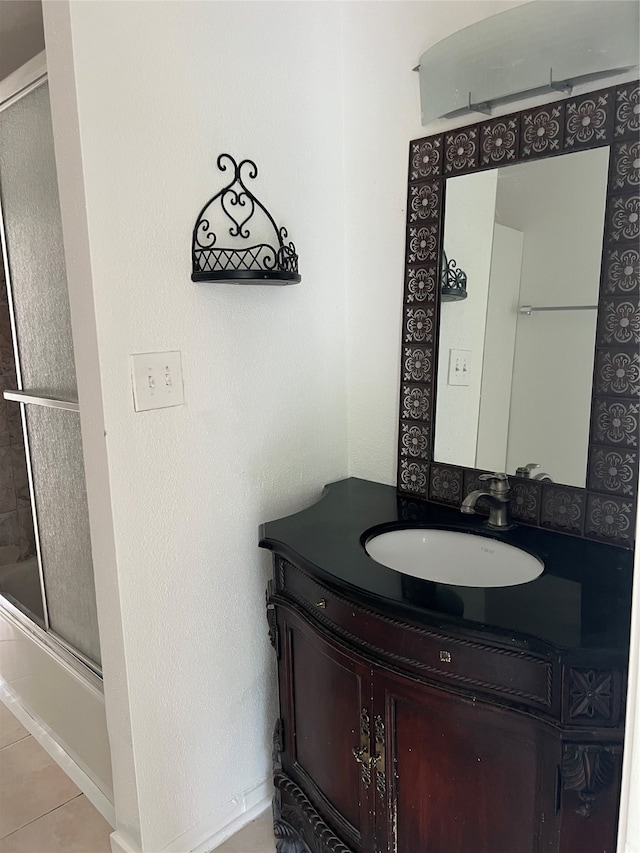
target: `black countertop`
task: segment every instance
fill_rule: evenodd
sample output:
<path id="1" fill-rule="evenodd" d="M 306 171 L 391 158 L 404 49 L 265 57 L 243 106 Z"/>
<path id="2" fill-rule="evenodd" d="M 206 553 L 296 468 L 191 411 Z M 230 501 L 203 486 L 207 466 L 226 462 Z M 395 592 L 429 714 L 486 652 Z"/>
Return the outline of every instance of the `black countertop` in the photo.
<path id="1" fill-rule="evenodd" d="M 531 647 L 541 642 L 563 649 L 615 652 L 627 657 L 629 640 L 633 552 L 619 547 L 522 525 L 498 534 L 488 530 L 482 516 L 464 516 L 456 509 L 399 497 L 394 487 L 354 478 L 327 485 L 321 499 L 306 511 L 261 525 L 261 546 L 273 550 L 313 574 L 336 592 L 346 592 L 367 604 L 383 604 L 399 615 L 425 624 L 460 625 L 468 629 L 490 632 Z M 536 580 L 516 586 L 493 588 L 461 587 L 421 580 L 388 569 L 367 556 L 362 543 L 374 532 L 413 526 L 438 527 L 486 534 L 537 555 L 546 565 L 543 574 Z"/>

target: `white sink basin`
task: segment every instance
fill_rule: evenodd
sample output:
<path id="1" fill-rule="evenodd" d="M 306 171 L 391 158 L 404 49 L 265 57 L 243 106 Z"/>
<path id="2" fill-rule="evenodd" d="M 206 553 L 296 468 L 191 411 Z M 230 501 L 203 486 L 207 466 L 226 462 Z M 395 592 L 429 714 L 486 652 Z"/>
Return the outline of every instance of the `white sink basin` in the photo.
<path id="1" fill-rule="evenodd" d="M 365 543 L 365 550 L 375 561 L 398 572 L 427 580 L 446 584 L 473 587 L 506 587 L 530 582 L 542 574 L 545 565 L 538 558 L 518 548 L 492 538 L 461 532 L 437 529 L 411 528 L 390 531 L 374 536 Z"/>

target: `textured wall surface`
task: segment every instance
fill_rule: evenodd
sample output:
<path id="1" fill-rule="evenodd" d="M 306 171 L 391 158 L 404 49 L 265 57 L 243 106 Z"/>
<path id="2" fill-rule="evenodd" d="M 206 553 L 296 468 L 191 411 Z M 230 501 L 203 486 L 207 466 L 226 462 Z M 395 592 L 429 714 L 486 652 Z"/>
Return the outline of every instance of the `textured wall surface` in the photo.
<path id="1" fill-rule="evenodd" d="M 71 19 L 106 436 L 142 846 L 157 852 L 190 828 L 203 823 L 269 776 L 271 734 L 276 714 L 274 666 L 263 610 L 269 556 L 257 548 L 259 522 L 296 510 L 318 498 L 323 483 L 347 475 L 342 129 L 339 9 L 334 4 L 98 3 L 71 5 Z M 215 162 L 221 151 L 255 159 L 260 169 L 255 191 L 290 232 L 300 254 L 301 286 L 279 287 L 194 284 L 190 281 L 190 232 L 200 207 L 222 184 Z M 182 351 L 186 405 L 136 414 L 132 406 L 129 354 L 174 349 Z"/>
<path id="2" fill-rule="evenodd" d="M 408 141 L 429 132 L 420 126 L 417 75 L 411 71 L 422 51 L 449 33 L 516 3 L 486 2 L 250 3 L 96 2 L 70 4 L 72 53 L 56 3 L 45 7 L 47 50 L 57 70 L 73 59 L 80 129 L 73 148 L 64 145 L 75 103 L 72 90 L 56 92 L 53 120 L 68 200 L 67 266 L 74 285 L 72 305 L 80 394 L 92 399 L 83 422 L 99 610 L 118 821 L 148 851 L 157 851 L 209 819 L 222 828 L 245 793 L 267 779 L 275 704 L 274 666 L 264 624 L 263 591 L 270 560 L 256 549 L 258 523 L 299 509 L 317 498 L 323 483 L 350 474 L 394 483 Z M 299 250 L 303 284 L 292 288 L 246 288 L 223 285 L 193 285 L 189 279 L 189 233 L 201 205 L 220 187 L 214 159 L 223 151 L 258 161 L 260 195 L 288 228 Z M 135 415 L 129 379 L 129 353 L 181 349 L 186 406 Z M 73 242 L 88 227 L 90 259 Z M 82 193 L 76 187 L 82 145 Z"/>

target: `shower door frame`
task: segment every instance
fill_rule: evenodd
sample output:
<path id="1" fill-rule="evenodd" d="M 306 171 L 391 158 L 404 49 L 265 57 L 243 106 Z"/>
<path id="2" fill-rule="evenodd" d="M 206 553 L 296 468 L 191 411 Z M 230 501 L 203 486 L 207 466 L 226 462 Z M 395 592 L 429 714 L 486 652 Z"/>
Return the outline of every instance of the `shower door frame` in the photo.
<path id="1" fill-rule="evenodd" d="M 17 389 L 3 392 L 5 400 L 19 403 L 25 454 L 41 596 L 44 618 L 44 629 L 0 592 L 0 607 L 4 609 L 25 628 L 53 651 L 61 655 L 65 662 L 92 681 L 97 677 L 101 685 L 102 671 L 100 666 L 51 629 L 48 608 L 39 533 L 38 516 L 35 494 L 25 406 L 29 404 L 50 408 L 64 409 L 80 413 L 79 402 L 34 395 L 23 389 L 11 277 L 2 203 L 0 196 L 0 242 L 1 260 L 4 266 L 13 350 L 16 372 Z M 0 80 L 0 113 L 49 81 L 44 50 L 11 76 L 12 87 L 3 93 Z"/>

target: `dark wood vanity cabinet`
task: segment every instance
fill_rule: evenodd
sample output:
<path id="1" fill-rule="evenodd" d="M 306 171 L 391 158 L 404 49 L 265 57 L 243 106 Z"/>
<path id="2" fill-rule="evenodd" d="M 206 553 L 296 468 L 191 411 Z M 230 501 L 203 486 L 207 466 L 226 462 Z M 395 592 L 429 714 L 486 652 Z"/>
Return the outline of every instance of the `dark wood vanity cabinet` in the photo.
<path id="1" fill-rule="evenodd" d="M 271 637 L 279 660 L 280 717 L 274 738 L 275 828 L 279 853 L 510 853 L 611 853 L 615 851 L 622 735 L 621 728 L 621 676 L 614 671 L 567 664 L 553 647 L 528 648 L 507 639 L 467 633 L 459 625 L 450 630 L 399 617 L 329 588 L 282 557 L 275 556 L 275 579 L 269 586 L 267 601 Z"/>
<path id="2" fill-rule="evenodd" d="M 281 695 L 282 747 L 282 774 L 276 773 L 276 786 L 283 784 L 283 795 L 287 790 L 286 777 L 296 782 L 346 845 L 345 849 L 366 853 L 375 849 L 373 816 L 375 808 L 372 768 L 370 764 L 371 702 L 371 668 L 363 659 L 336 644 L 294 612 L 277 608 L 277 629 L 281 638 L 280 683 L 287 686 Z M 285 808 L 282 816 L 300 830 L 299 816 L 288 814 Z M 315 848 L 307 831 L 301 833 L 312 850 L 324 848 Z M 354 750 L 360 750 L 364 743 L 367 748 L 358 754 L 361 763 L 357 762 Z"/>
<path id="3" fill-rule="evenodd" d="M 375 700 L 379 700 L 380 718 L 388 731 L 387 752 L 388 796 L 380 799 L 380 850 L 482 853 L 529 853 L 540 850 L 553 850 L 557 832 L 555 773 L 557 762 L 553 739 L 530 720 L 497 706 L 412 683 L 402 677 L 382 676 L 375 679 Z M 553 781 L 545 786 L 546 777 Z"/>

